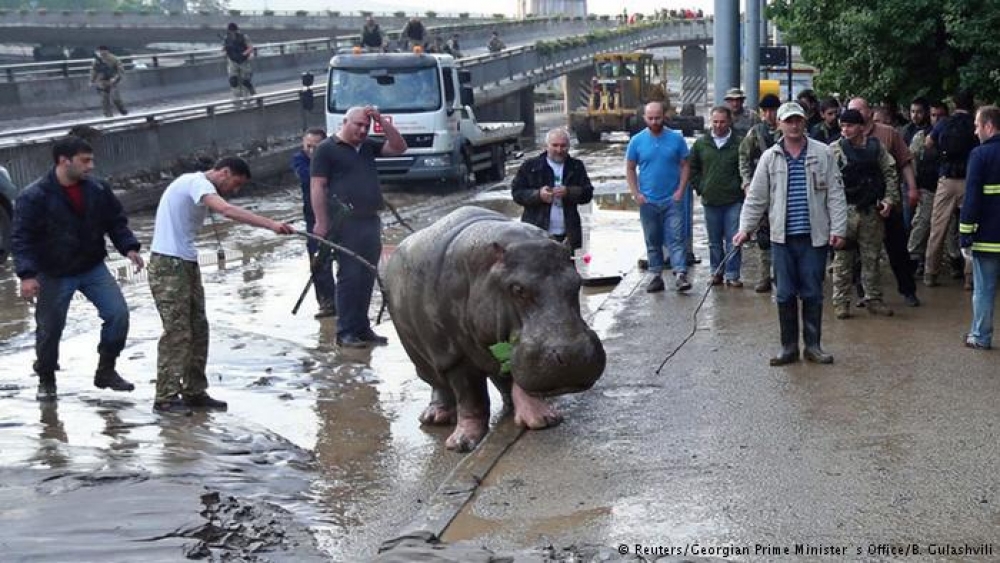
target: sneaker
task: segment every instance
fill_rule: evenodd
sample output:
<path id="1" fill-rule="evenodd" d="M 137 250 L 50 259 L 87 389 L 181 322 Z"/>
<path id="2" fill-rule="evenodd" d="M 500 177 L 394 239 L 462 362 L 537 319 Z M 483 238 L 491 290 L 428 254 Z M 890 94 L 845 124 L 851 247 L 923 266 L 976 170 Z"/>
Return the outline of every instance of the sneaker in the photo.
<path id="1" fill-rule="evenodd" d="M 49 375 L 39 375 L 39 381 L 35 399 L 40 402 L 44 402 L 55 401 L 57 398 L 57 391 L 54 373 Z"/>
<path id="2" fill-rule="evenodd" d="M 337 345 L 344 348 L 368 348 L 373 344 L 355 335 L 348 334 L 342 337 L 338 336 L 336 340 Z"/>
<path id="3" fill-rule="evenodd" d="M 94 382 L 95 387 L 102 389 L 109 388 L 114 391 L 119 391 L 130 392 L 134 390 L 134 385 L 120 376 L 116 370 L 112 369 L 108 370 L 100 370 L 95 373 Z"/>
<path id="4" fill-rule="evenodd" d="M 178 397 L 175 397 L 171 399 L 163 401 L 155 401 L 153 405 L 153 411 L 162 414 L 178 414 L 186 416 L 192 415 L 193 413 L 183 400 Z"/>
<path id="5" fill-rule="evenodd" d="M 725 280 L 725 284 L 727 287 L 736 288 L 740 288 L 744 287 L 744 285 L 742 281 L 738 279 L 735 279 L 731 280 Z"/>
<path id="6" fill-rule="evenodd" d="M 768 293 L 772 291 L 772 282 L 770 277 L 763 279 L 753 288 L 756 293 Z"/>
<path id="7" fill-rule="evenodd" d="M 835 304 L 834 309 L 835 317 L 838 319 L 846 319 L 850 317 L 850 308 L 848 304 Z"/>
<path id="8" fill-rule="evenodd" d="M 923 278 L 923 282 L 925 286 L 930 287 L 936 287 L 940 285 L 937 279 L 936 274 L 929 274 L 925 273 Z"/>
<path id="9" fill-rule="evenodd" d="M 654 293 L 664 291 L 665 287 L 662 277 L 659 275 L 655 275 L 646 286 L 646 293 Z"/>
<path id="10" fill-rule="evenodd" d="M 206 393 L 201 393 L 201 394 L 190 396 L 185 396 L 183 399 L 183 403 L 188 407 L 194 409 L 200 409 L 226 411 L 229 405 L 224 401 L 218 400 L 213 398 Z"/>
<path id="11" fill-rule="evenodd" d="M 914 294 L 907 294 L 903 296 L 903 298 L 906 305 L 912 307 L 917 307 L 921 305 L 921 302 L 918 297 Z"/>
<path id="12" fill-rule="evenodd" d="M 686 264 L 689 266 L 699 264 L 702 262 L 701 258 L 696 255 L 692 252 L 686 254 Z"/>
<path id="13" fill-rule="evenodd" d="M 724 283 L 723 276 L 718 274 L 716 274 L 711 277 L 710 285 L 715 286 L 721 285 Z M 727 284 L 728 286 L 728 282 L 727 280 Z"/>
<path id="14" fill-rule="evenodd" d="M 969 334 L 965 335 L 964 343 L 965 347 L 972 349 L 981 350 L 987 350 L 991 349 L 991 346 L 987 344 L 982 344 L 974 340 Z"/>
<path id="15" fill-rule="evenodd" d="M 892 309 L 885 304 L 883 300 L 869 300 L 866 304 L 866 308 L 869 314 L 875 316 L 881 315 L 882 316 L 893 316 L 894 313 Z"/>
<path id="16" fill-rule="evenodd" d="M 688 279 L 685 273 L 677 273 L 675 281 L 675 287 L 678 292 L 686 291 L 691 289 L 691 284 Z"/>

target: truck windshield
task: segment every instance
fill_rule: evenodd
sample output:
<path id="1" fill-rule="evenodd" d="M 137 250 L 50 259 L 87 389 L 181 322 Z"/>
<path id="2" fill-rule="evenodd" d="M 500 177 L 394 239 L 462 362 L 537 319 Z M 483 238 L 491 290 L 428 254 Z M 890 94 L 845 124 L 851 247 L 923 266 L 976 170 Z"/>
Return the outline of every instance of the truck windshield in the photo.
<path id="1" fill-rule="evenodd" d="M 328 105 L 330 113 L 343 113 L 350 108 L 356 106 L 375 105 L 383 113 L 407 113 L 433 111 L 441 108 L 441 89 L 437 70 L 434 66 L 421 68 L 394 68 L 389 71 L 357 68 L 333 68 L 330 74 Z"/>

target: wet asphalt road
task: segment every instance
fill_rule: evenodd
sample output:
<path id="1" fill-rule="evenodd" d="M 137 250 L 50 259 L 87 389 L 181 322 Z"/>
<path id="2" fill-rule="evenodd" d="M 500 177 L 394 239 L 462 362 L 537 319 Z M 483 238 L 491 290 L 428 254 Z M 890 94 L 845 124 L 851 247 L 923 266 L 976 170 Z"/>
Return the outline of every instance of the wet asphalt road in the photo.
<path id="1" fill-rule="evenodd" d="M 208 372 L 213 394 L 230 402 L 230 411 L 186 418 L 157 416 L 151 412 L 160 323 L 143 273 L 133 274 L 115 253 L 108 265 L 120 278 L 131 313 L 131 331 L 118 369 L 138 387 L 134 393 L 119 394 L 92 388 L 99 320 L 90 304 L 80 296 L 73 301 L 61 347 L 58 403 L 40 406 L 34 399 L 32 308 L 17 297 L 17 282 L 9 266 L 0 273 L 0 505 L 20 508 L 0 510 L 0 547 L 13 561 L 135 561 L 174 561 L 196 546 L 205 520 L 201 496 L 209 490 L 267 507 L 263 523 L 288 511 L 286 524 L 274 524 L 296 541 L 261 538 L 245 530 L 247 538 L 212 544 L 213 553 L 239 554 L 257 544 L 274 549 L 271 559 L 305 560 L 323 554 L 343 562 L 366 557 L 415 514 L 461 457 L 443 449 L 446 429 L 421 429 L 416 417 L 429 400 L 429 389 L 414 373 L 388 322 L 376 329 L 391 338 L 390 346 L 369 352 L 341 353 L 334 344 L 334 321 L 313 319 L 316 303 L 311 294 L 296 317 L 289 313 L 309 273 L 302 240 L 219 220 L 218 231 L 226 257 L 225 268 L 218 268 L 216 237 L 210 222 L 199 237 L 211 337 Z M 607 209 L 596 206 L 588 219 L 613 236 L 595 237 L 590 250 L 592 275 L 619 274 L 634 264 L 634 257 L 616 250 L 623 243 L 635 253 L 639 250 L 634 213 L 620 211 L 621 144 L 587 149 Z M 472 195 L 426 192 L 415 195 L 395 193 L 389 197 L 417 229 L 445 213 Z M 237 198 L 236 203 L 281 220 L 296 221 L 301 213 L 297 186 L 280 191 Z M 513 215 L 519 212 L 504 185 L 475 194 L 473 202 Z M 131 226 L 145 245 L 152 239 L 152 211 L 131 216 Z M 585 291 L 583 307 L 594 311 L 607 296 L 606 291 Z M 386 253 L 406 234 L 398 225 L 385 231 Z M 307 532 L 314 534 L 317 546 L 310 549 Z"/>

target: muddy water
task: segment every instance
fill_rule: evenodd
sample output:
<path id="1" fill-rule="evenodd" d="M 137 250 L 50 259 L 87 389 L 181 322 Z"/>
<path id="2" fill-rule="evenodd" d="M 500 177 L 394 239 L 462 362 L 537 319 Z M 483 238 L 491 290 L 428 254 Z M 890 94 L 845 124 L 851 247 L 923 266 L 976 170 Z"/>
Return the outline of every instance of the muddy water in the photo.
<path id="1" fill-rule="evenodd" d="M 138 389 L 121 395 L 92 388 L 99 322 L 90 303 L 79 297 L 73 301 L 61 344 L 58 403 L 40 406 L 34 399 L 32 307 L 17 298 L 17 283 L 9 267 L 0 272 L 0 504 L 0 513 L 0 542 L 8 560 L 173 561 L 187 553 L 246 558 L 263 552 L 272 560 L 308 560 L 323 555 L 346 562 L 371 555 L 380 543 L 414 515 L 460 457 L 443 449 L 446 429 L 422 429 L 415 419 L 429 399 L 429 388 L 417 378 L 389 323 L 376 327 L 392 343 L 375 351 L 342 353 L 336 347 L 333 320 L 314 321 L 315 301 L 311 294 L 296 317 L 289 314 L 308 276 L 303 241 L 220 220 L 213 229 L 210 222 L 199 239 L 211 337 L 208 374 L 213 394 L 230 402 L 229 412 L 165 418 L 151 412 L 160 323 L 143 273 L 130 273 L 125 261 L 113 258 L 108 265 L 120 278 L 131 312 L 131 334 L 118 368 Z M 643 250 L 636 215 L 619 193 L 624 186 L 621 144 L 581 149 L 600 195 L 583 212 L 588 241 L 577 260 L 584 276 L 614 276 L 630 269 Z M 502 185 L 474 194 L 391 194 L 391 199 L 418 229 L 472 196 L 474 203 L 514 216 L 520 213 Z M 281 220 L 296 221 L 299 215 L 297 187 L 236 202 Z M 145 245 L 152 239 L 152 214 L 133 215 L 131 225 Z M 582 301 L 587 318 L 598 310 L 607 289 L 587 287 Z M 397 225 L 386 231 L 387 252 L 407 233 Z M 219 500 L 210 506 L 202 497 L 216 493 Z M 225 262 L 217 261 L 220 240 Z M 238 523 L 232 514 L 248 515 Z"/>

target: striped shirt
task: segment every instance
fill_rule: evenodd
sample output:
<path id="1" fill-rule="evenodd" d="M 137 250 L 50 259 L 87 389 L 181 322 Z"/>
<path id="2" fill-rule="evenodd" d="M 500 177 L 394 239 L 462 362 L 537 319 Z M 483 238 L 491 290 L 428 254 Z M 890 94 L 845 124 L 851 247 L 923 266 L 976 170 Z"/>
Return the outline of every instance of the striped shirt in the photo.
<path id="1" fill-rule="evenodd" d="M 788 152 L 784 151 L 788 172 L 787 200 L 786 211 L 786 236 L 807 235 L 811 234 L 808 198 L 808 191 L 805 163 L 808 144 L 805 144 L 801 152 L 797 158 L 793 158 Z"/>

